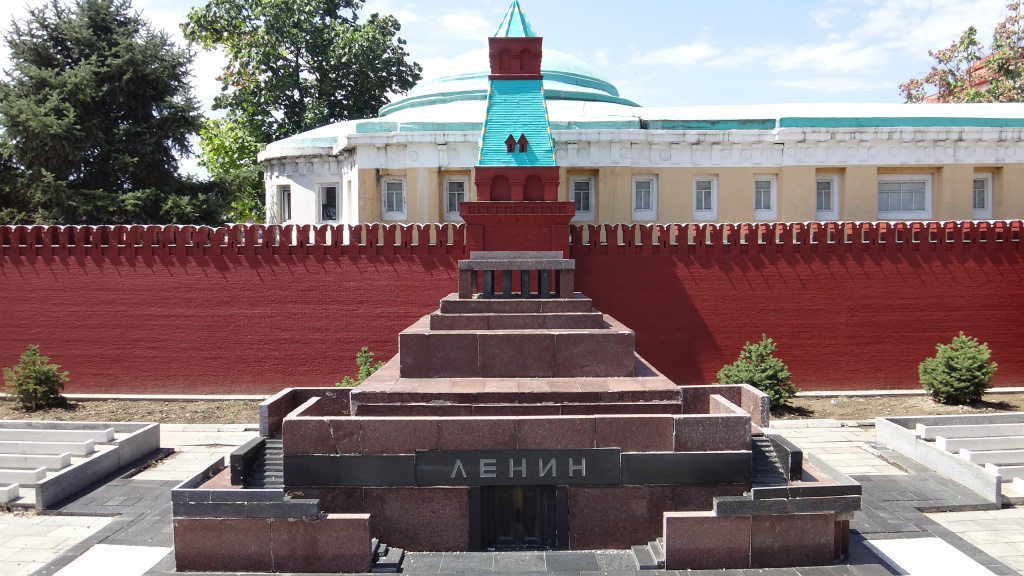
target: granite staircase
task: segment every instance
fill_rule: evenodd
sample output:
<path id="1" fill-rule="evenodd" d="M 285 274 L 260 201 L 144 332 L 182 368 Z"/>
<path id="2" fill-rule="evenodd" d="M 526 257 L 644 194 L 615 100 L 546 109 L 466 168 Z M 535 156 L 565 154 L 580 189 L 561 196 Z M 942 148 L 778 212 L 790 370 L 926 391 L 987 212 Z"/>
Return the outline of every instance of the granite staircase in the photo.
<path id="1" fill-rule="evenodd" d="M 664 538 L 660 537 L 655 540 L 650 542 L 646 545 L 636 545 L 632 546 L 632 551 L 637 570 L 663 570 L 665 565 Z"/>
<path id="2" fill-rule="evenodd" d="M 284 489 L 283 464 L 283 444 L 281 438 L 267 438 L 264 446 L 251 473 L 245 481 L 245 487 L 255 489 Z"/>
<path id="3" fill-rule="evenodd" d="M 757 434 L 751 437 L 752 466 L 751 473 L 751 482 L 752 488 L 771 486 L 788 486 L 788 480 L 774 448 L 769 439 L 764 434 Z"/>
<path id="4" fill-rule="evenodd" d="M 400 548 L 391 547 L 375 538 L 371 540 L 372 562 L 371 573 L 399 573 L 404 559 L 404 550 Z"/>

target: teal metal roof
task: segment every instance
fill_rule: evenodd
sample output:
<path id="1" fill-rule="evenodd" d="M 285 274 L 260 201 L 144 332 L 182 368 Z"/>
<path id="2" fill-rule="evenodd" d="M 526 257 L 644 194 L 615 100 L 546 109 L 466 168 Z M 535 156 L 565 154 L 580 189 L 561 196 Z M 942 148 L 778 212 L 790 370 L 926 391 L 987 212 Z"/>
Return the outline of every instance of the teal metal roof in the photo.
<path id="1" fill-rule="evenodd" d="M 460 63 L 465 63 L 466 71 L 420 82 L 404 97 L 384 106 L 379 110 L 382 116 L 405 109 L 469 100 L 486 100 L 489 87 L 488 77 L 490 73 L 486 51 L 475 51 L 457 58 Z M 636 103 L 619 96 L 618 90 L 604 77 L 589 65 L 574 57 L 551 49 L 544 49 L 541 71 L 543 78 L 546 96 L 550 100 L 573 100 L 593 102 L 606 102 L 636 107 Z"/>
<path id="2" fill-rule="evenodd" d="M 488 100 L 487 113 L 480 141 L 480 154 L 478 166 L 555 166 L 554 144 L 551 134 L 542 81 L 538 80 L 493 80 Z M 526 153 L 513 152 L 508 154 L 505 142 L 510 135 L 517 140 L 524 134 L 529 142 Z"/>
<path id="3" fill-rule="evenodd" d="M 519 4 L 518 0 L 513 0 L 503 19 L 493 37 L 538 37 L 530 24 L 528 19 L 523 12 Z"/>

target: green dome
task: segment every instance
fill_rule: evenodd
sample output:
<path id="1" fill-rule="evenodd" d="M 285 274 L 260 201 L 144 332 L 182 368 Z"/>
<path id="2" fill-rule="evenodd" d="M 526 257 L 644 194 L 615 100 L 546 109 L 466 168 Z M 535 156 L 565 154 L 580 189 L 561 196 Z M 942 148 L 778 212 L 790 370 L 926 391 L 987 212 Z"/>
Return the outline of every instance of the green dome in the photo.
<path id="1" fill-rule="evenodd" d="M 463 64 L 466 70 L 420 82 L 405 96 L 381 108 L 380 115 L 384 116 L 402 109 L 469 100 L 486 100 L 489 83 L 488 77 L 490 73 L 488 55 L 485 49 L 468 53 L 455 59 L 455 65 Z M 638 104 L 620 97 L 616 88 L 592 67 L 573 56 L 545 48 L 543 52 L 541 72 L 544 77 L 544 92 L 547 100 L 568 100 L 606 102 L 634 106 Z"/>

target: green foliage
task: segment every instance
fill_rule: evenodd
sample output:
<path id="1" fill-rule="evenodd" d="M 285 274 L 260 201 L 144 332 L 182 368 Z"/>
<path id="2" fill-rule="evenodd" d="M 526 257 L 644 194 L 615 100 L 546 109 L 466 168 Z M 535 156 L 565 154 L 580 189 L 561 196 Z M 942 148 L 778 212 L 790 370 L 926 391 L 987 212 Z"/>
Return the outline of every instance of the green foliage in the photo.
<path id="1" fill-rule="evenodd" d="M 967 28 L 958 40 L 945 49 L 928 52 L 936 62 L 928 74 L 921 78 L 913 78 L 898 86 L 906 102 L 936 101 L 941 102 L 1024 102 L 1024 76 L 1022 72 L 1024 52 L 1024 17 L 1021 0 L 1007 4 L 1008 13 L 1005 19 L 994 28 L 992 43 L 987 50 L 977 39 L 978 31 L 974 26 Z"/>
<path id="2" fill-rule="evenodd" d="M 773 356 L 777 345 L 763 333 L 761 342 L 753 344 L 749 342 L 745 344 L 737 361 L 730 365 L 726 365 L 718 372 L 717 376 L 722 384 L 750 384 L 769 395 L 772 409 L 784 406 L 799 390 L 789 382 L 791 375 L 787 366 L 779 359 Z"/>
<path id="3" fill-rule="evenodd" d="M 165 33 L 156 31 L 133 10 L 129 0 L 79 0 L 69 5 L 53 2 L 30 10 L 27 20 L 15 22 L 4 38 L 10 50 L 11 66 L 0 86 L 0 198 L 4 199 L 0 220 L 10 223 L 98 224 L 105 223 L 219 223 L 225 208 L 226 187 L 179 177 L 177 157 L 191 153 L 190 138 L 199 131 L 202 118 L 190 87 L 191 52 L 176 47 Z"/>
<path id="4" fill-rule="evenodd" d="M 222 74 L 222 92 L 215 100 L 214 108 L 229 111 L 224 119 L 209 121 L 203 129 L 201 163 L 216 179 L 230 182 L 236 199 L 233 207 L 236 219 L 263 207 L 263 180 L 255 156 L 270 142 L 336 121 L 376 116 L 390 93 L 405 93 L 420 79 L 420 65 L 406 61 L 405 41 L 396 36 L 401 26 L 394 17 L 374 14 L 361 23 L 356 12 L 363 6 L 359 0 L 210 0 L 204 7 L 193 8 L 182 27 L 185 37 L 207 49 L 222 48 L 229 60 Z"/>
<path id="5" fill-rule="evenodd" d="M 373 362 L 374 353 L 369 351 L 367 347 L 362 347 L 356 356 L 356 361 L 358 368 L 358 372 L 356 380 L 346 375 L 341 382 L 335 385 L 342 387 L 353 387 L 360 384 L 385 364 L 384 361 Z"/>
<path id="6" fill-rule="evenodd" d="M 13 367 L 3 369 L 4 380 L 9 394 L 17 400 L 25 410 L 32 411 L 42 408 L 58 405 L 63 401 L 61 394 L 68 379 L 68 372 L 58 372 L 59 366 L 49 363 L 50 358 L 39 354 L 38 346 L 31 345 L 20 357 L 19 363 Z"/>
<path id="7" fill-rule="evenodd" d="M 199 142 L 201 149 L 199 164 L 208 170 L 213 178 L 226 186 L 232 199 L 228 220 L 234 222 L 252 221 L 258 223 L 263 222 L 265 212 L 264 203 L 264 184 L 261 170 L 256 161 L 257 155 L 265 146 L 256 142 L 251 133 L 244 130 L 232 112 L 226 118 L 210 119 L 205 122 L 200 134 Z"/>
<path id="8" fill-rule="evenodd" d="M 958 336 L 954 337 L 951 344 L 938 344 L 936 356 L 925 359 L 919 366 L 920 382 L 936 401 L 943 404 L 965 404 L 980 400 L 988 387 L 997 367 L 996 363 L 990 361 L 991 353 L 986 343 L 979 343 L 977 339 L 967 336 L 961 331 Z"/>

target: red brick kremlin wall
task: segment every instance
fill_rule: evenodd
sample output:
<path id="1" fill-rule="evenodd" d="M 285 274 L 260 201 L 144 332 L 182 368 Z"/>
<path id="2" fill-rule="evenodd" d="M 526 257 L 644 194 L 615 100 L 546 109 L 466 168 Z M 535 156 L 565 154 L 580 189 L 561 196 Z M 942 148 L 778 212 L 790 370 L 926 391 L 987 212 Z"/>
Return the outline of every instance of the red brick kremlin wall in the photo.
<path id="1" fill-rule="evenodd" d="M 68 392 L 272 393 L 286 386 L 329 385 L 355 372 L 354 355 L 364 345 L 386 360 L 397 351 L 397 332 L 436 307 L 441 296 L 457 290 L 456 261 L 466 257 L 462 226 L 371 226 L 352 228 L 347 238 L 336 227 L 240 227 L 217 229 L 184 227 L 0 228 L 0 365 L 11 366 L 31 343 L 72 374 Z M 744 341 L 759 339 L 762 331 L 775 339 L 797 385 L 805 389 L 917 388 L 917 364 L 960 330 L 988 342 L 999 365 L 995 386 L 1024 385 L 1024 256 L 1021 221 L 986 223 L 630 226 L 574 227 L 570 255 L 577 260 L 576 288 L 593 298 L 596 307 L 636 330 L 637 351 L 678 384 L 713 383 L 718 368 L 735 359 Z"/>

